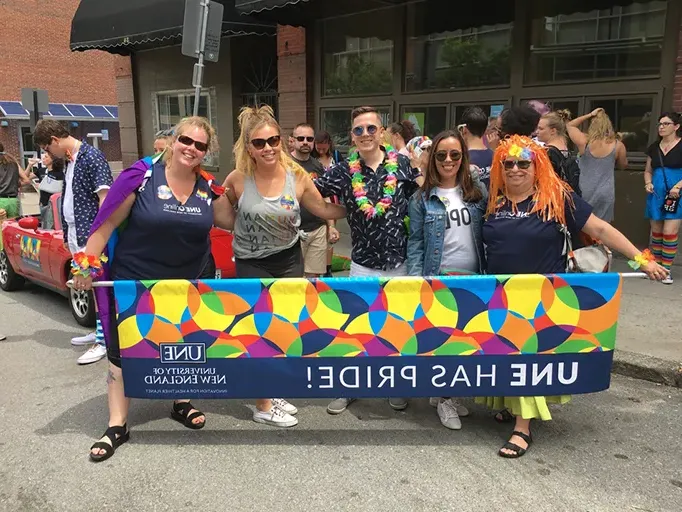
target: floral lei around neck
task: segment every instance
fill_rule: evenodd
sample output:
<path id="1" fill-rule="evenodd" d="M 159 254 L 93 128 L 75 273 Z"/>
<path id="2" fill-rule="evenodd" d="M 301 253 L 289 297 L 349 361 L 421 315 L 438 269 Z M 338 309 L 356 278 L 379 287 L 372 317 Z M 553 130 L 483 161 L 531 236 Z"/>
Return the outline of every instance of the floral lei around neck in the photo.
<path id="1" fill-rule="evenodd" d="M 352 177 L 352 187 L 356 202 L 359 209 L 368 219 L 384 215 L 393 202 L 393 197 L 396 191 L 398 181 L 395 175 L 398 168 L 398 153 L 391 145 L 384 145 L 387 156 L 387 160 L 385 167 L 388 173 L 383 188 L 383 196 L 375 206 L 367 197 L 367 192 L 361 166 L 359 152 L 355 148 L 349 156 L 349 166 Z"/>

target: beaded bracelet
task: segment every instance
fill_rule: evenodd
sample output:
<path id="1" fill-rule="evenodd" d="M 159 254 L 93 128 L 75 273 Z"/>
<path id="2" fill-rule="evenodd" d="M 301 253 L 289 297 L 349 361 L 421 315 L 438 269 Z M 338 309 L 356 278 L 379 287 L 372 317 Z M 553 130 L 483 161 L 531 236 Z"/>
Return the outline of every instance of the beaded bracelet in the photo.
<path id="1" fill-rule="evenodd" d="M 93 255 L 88 255 L 83 252 L 80 252 L 73 255 L 73 258 L 71 264 L 71 273 L 75 276 L 89 277 L 93 278 L 100 277 L 104 272 L 102 264 L 108 261 L 107 257 L 105 256 L 98 257 Z"/>
<path id="2" fill-rule="evenodd" d="M 655 261 L 655 258 L 649 249 L 645 249 L 643 252 L 634 257 L 634 259 L 629 261 L 628 263 L 631 268 L 635 270 L 639 270 L 643 266 L 650 262 Z"/>

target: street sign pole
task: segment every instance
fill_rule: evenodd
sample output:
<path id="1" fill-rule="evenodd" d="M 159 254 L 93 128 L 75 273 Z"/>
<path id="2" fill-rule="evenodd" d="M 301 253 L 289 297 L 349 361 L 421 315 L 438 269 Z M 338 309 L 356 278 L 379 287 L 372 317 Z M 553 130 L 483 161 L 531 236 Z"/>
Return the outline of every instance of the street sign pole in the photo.
<path id="1" fill-rule="evenodd" d="M 209 7 L 209 0 L 201 0 L 202 10 L 202 21 L 199 42 L 199 48 L 198 63 L 194 65 L 193 84 L 195 88 L 195 98 L 193 111 L 193 115 L 197 117 L 199 110 L 199 105 L 203 80 L 204 62 L 204 57 L 207 27 L 208 23 Z"/>
<path id="2" fill-rule="evenodd" d="M 38 122 L 43 117 L 41 116 L 49 111 L 49 103 L 47 91 L 45 90 L 30 88 L 22 88 L 21 92 L 22 104 L 23 108 L 29 112 L 30 118 L 30 125 L 31 131 L 33 131 Z M 40 156 L 40 149 L 39 147 L 35 150 L 39 158 Z"/>
<path id="3" fill-rule="evenodd" d="M 204 74 L 205 62 L 218 62 L 220 42 L 222 31 L 222 24 L 224 9 L 223 4 L 209 0 L 186 0 L 183 27 L 182 45 L 181 50 L 182 54 L 191 57 L 197 58 L 198 62 L 194 64 L 192 85 L 195 89 L 193 112 L 194 117 L 198 115 Z"/>

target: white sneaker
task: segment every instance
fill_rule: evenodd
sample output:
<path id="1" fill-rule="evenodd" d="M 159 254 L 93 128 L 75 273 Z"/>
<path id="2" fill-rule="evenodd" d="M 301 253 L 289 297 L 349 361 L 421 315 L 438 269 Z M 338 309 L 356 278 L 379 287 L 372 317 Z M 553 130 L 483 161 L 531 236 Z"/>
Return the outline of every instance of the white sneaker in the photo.
<path id="1" fill-rule="evenodd" d="M 454 405 L 456 409 L 457 413 L 459 417 L 464 417 L 469 416 L 470 412 L 466 407 L 460 404 L 457 400 L 450 398 L 450 400 Z M 431 397 L 429 400 L 429 404 L 433 407 L 437 407 L 441 399 L 442 398 L 436 397 Z"/>
<path id="2" fill-rule="evenodd" d="M 93 332 L 86 335 L 72 338 L 71 343 L 73 346 L 77 346 L 90 345 L 96 342 L 96 334 L 97 333 Z"/>
<path id="3" fill-rule="evenodd" d="M 293 405 L 284 399 L 276 398 L 271 399 L 273 405 L 278 407 L 284 411 L 284 412 L 293 416 L 298 413 L 298 409 Z"/>
<path id="4" fill-rule="evenodd" d="M 462 428 L 462 424 L 453 401 L 450 399 L 442 399 L 438 401 L 437 410 L 442 425 L 449 429 L 455 430 L 459 430 Z"/>
<path id="5" fill-rule="evenodd" d="M 6 340 L 6 336 L 2 334 L 0 334 L 0 341 L 2 341 Z"/>
<path id="6" fill-rule="evenodd" d="M 292 427 L 298 424 L 298 420 L 293 416 L 285 412 L 273 403 L 272 408 L 268 411 L 261 411 L 256 408 L 253 417 L 253 421 L 277 427 Z"/>
<path id="7" fill-rule="evenodd" d="M 661 281 L 662 283 L 663 284 L 670 285 L 674 284 L 672 283 L 674 282 L 671 274 L 668 274 L 668 277 L 667 277 Z"/>
<path id="8" fill-rule="evenodd" d="M 98 361 L 104 358 L 107 354 L 106 348 L 104 346 L 97 344 L 91 346 L 89 350 L 84 353 L 83 355 L 78 358 L 77 363 L 80 365 L 90 364 Z"/>

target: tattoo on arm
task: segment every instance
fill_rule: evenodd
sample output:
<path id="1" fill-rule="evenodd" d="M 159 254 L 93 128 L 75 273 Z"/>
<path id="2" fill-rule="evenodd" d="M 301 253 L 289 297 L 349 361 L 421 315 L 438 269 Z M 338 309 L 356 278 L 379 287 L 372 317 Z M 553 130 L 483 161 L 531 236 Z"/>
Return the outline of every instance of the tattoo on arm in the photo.
<path id="1" fill-rule="evenodd" d="M 107 380 L 107 384 L 110 384 L 116 380 L 116 379 L 111 369 L 108 370 Z"/>

